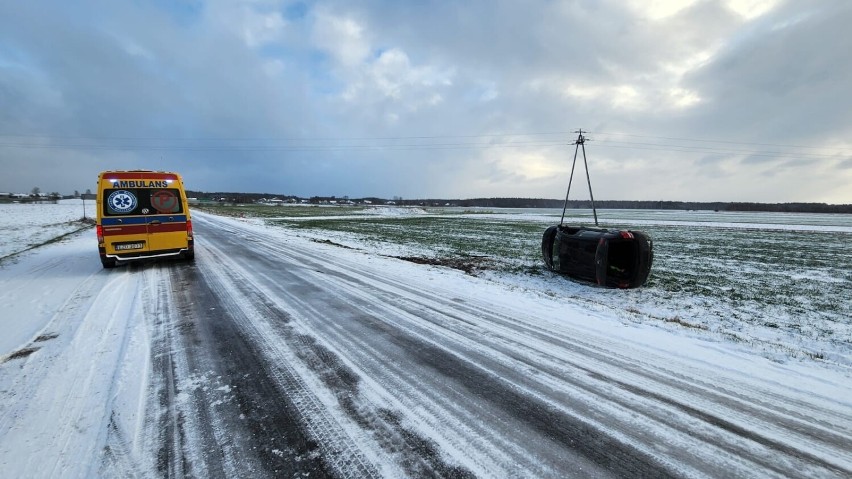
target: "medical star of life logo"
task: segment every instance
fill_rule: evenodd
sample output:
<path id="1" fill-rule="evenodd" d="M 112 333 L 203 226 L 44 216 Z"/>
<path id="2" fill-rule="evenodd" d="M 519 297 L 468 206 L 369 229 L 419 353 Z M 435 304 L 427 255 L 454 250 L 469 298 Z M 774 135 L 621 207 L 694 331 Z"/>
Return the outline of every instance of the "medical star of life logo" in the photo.
<path id="1" fill-rule="evenodd" d="M 125 190 L 117 190 L 110 194 L 107 201 L 111 209 L 117 213 L 128 213 L 134 210 L 137 204 L 137 200 L 134 194 Z"/>

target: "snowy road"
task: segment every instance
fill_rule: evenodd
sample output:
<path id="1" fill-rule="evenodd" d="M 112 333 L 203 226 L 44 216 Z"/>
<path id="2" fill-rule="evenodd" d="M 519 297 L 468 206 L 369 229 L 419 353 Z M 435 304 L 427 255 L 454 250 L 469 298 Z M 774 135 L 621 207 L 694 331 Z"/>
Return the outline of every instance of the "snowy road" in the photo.
<path id="1" fill-rule="evenodd" d="M 620 320 L 609 311 L 586 310 L 562 299 L 494 284 L 453 270 L 417 265 L 304 239 L 290 232 L 199 213 L 194 215 L 198 251 L 195 264 L 157 262 L 101 271 L 90 233 L 32 251 L 0 268 L 0 314 L 21 318 L 0 349 L 0 476 L 5 477 L 425 477 L 849 477 L 852 473 L 852 383 L 849 371 L 809 362 L 775 363 L 730 344 L 698 340 Z"/>

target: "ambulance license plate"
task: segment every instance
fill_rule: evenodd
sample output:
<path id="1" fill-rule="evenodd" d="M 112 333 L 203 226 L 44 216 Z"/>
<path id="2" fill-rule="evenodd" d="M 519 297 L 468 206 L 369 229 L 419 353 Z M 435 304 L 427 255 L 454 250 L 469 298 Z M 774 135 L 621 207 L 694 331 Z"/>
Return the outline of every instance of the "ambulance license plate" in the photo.
<path id="1" fill-rule="evenodd" d="M 117 250 L 125 250 L 140 249 L 142 248 L 144 243 L 126 243 L 124 244 L 120 244 L 114 245 L 116 251 Z"/>

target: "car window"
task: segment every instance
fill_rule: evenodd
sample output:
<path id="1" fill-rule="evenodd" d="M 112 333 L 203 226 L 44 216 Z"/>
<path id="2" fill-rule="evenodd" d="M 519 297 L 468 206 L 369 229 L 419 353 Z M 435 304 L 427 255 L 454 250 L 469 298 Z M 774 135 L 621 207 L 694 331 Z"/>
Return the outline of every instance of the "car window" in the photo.
<path id="1" fill-rule="evenodd" d="M 121 188 L 117 189 L 105 189 L 103 195 L 104 199 L 103 212 L 105 216 L 149 215 L 154 214 L 174 214 L 183 212 L 180 190 L 172 188 Z"/>

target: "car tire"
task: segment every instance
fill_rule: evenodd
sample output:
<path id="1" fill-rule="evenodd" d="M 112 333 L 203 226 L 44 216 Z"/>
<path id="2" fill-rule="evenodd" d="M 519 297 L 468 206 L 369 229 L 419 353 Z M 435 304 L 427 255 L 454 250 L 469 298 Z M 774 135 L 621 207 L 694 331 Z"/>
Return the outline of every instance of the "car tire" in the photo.
<path id="1" fill-rule="evenodd" d="M 102 261 L 103 268 L 108 269 L 114 268 L 115 267 L 117 263 L 115 259 L 113 258 L 101 258 L 101 263 Z"/>
<path id="2" fill-rule="evenodd" d="M 553 271 L 553 260 L 552 256 L 553 252 L 553 244 L 558 228 L 557 226 L 551 226 L 545 230 L 542 239 L 542 256 L 545 264 L 549 270 Z"/>

